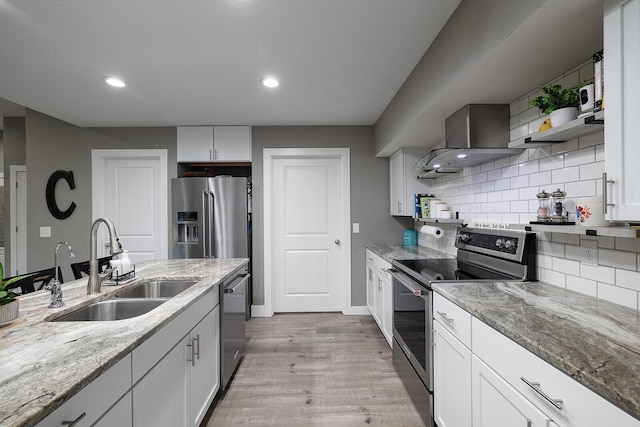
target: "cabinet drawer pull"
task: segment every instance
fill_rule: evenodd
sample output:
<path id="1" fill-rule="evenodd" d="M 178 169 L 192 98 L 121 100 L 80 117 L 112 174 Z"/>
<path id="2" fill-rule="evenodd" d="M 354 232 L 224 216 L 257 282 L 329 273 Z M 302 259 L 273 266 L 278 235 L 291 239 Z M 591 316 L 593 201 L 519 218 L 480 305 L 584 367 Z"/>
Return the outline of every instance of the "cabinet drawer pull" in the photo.
<path id="1" fill-rule="evenodd" d="M 77 425 L 86 415 L 86 413 L 82 413 L 82 414 L 72 421 L 64 421 L 63 420 L 62 425 L 72 427 Z"/>
<path id="2" fill-rule="evenodd" d="M 559 399 L 553 399 L 543 392 L 540 387 L 540 383 L 534 382 L 529 381 L 523 377 L 520 379 L 530 387 L 537 393 L 559 410 L 563 410 L 563 400 Z"/>
<path id="3" fill-rule="evenodd" d="M 193 342 L 195 343 L 195 355 L 199 361 L 200 357 L 200 341 L 199 334 L 197 334 L 196 338 L 193 338 Z"/>
<path id="4" fill-rule="evenodd" d="M 447 317 L 447 314 L 439 311 L 436 311 L 436 313 L 442 317 L 446 322 L 450 324 L 450 325 L 454 323 L 454 319 L 452 318 Z"/>

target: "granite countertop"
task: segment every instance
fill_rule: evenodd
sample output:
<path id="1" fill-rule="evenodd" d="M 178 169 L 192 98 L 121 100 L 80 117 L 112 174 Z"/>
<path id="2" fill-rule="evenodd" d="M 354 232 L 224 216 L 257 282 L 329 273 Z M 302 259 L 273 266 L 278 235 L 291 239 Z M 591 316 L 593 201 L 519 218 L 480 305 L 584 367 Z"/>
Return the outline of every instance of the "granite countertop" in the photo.
<path id="1" fill-rule="evenodd" d="M 443 252 L 427 248 L 423 246 L 408 246 L 406 247 L 400 244 L 377 244 L 373 245 L 368 245 L 365 247 L 388 262 L 391 263 L 393 259 L 410 259 L 433 258 L 454 258 L 454 256 L 447 254 Z"/>
<path id="2" fill-rule="evenodd" d="M 434 290 L 550 364 L 636 418 L 640 420 L 640 312 L 629 308 L 540 282 L 436 283 L 432 284 Z"/>
<path id="3" fill-rule="evenodd" d="M 623 306 L 541 282 L 480 282 L 450 283 L 436 282 L 432 284 L 434 290 L 539 357 L 631 415 L 640 420 L 640 312 Z M 401 245 L 371 245 L 366 247 L 389 262 L 394 259 L 448 257 L 444 253 L 419 246 L 406 248 Z"/>
<path id="4" fill-rule="evenodd" d="M 2 395 L 0 402 L 0 426 L 21 426 L 34 425 L 120 360 L 201 297 L 218 286 L 227 276 L 247 263 L 248 259 L 190 259 L 147 261 L 136 265 L 136 279 L 129 283 L 117 286 L 102 286 L 102 294 L 86 296 L 86 278 L 63 284 L 63 298 L 66 306 L 49 310 L 50 292 L 42 291 L 20 297 L 20 315 L 15 321 L 0 328 L 0 388 Z M 46 321 L 85 305 L 108 297 L 145 279 L 197 279 L 199 282 L 148 313 L 131 319 L 99 322 L 52 322 Z"/>

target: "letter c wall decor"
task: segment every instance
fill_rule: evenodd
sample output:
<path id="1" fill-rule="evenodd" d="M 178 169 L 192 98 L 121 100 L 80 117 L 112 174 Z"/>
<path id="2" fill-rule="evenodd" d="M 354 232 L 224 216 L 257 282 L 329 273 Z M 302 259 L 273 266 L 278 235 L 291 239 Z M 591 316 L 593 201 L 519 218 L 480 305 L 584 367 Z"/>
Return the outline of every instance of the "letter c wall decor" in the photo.
<path id="1" fill-rule="evenodd" d="M 72 190 L 75 189 L 74 177 L 72 171 L 66 171 L 58 170 L 51 175 L 47 183 L 46 190 L 46 200 L 49 211 L 55 218 L 60 220 L 67 219 L 74 212 L 76 205 L 73 201 L 68 208 L 64 212 L 59 209 L 55 199 L 55 188 L 57 183 L 60 179 L 64 179 Z"/>

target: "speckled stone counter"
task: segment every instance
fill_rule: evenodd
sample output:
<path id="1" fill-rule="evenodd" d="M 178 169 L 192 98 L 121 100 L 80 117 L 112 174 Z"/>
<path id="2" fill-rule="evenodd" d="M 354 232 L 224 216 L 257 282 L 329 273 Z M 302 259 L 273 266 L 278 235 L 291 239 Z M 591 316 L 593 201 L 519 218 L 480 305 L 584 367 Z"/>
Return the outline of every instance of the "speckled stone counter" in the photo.
<path id="1" fill-rule="evenodd" d="M 406 247 L 399 244 L 376 244 L 374 245 L 367 245 L 366 248 L 370 250 L 390 263 L 391 263 L 393 259 L 410 259 L 433 258 L 452 258 L 454 257 L 445 253 L 427 248 L 423 246 L 410 246 Z"/>
<path id="2" fill-rule="evenodd" d="M 51 296 L 46 290 L 20 297 L 20 316 L 12 323 L 0 328 L 0 426 L 32 426 L 42 419 L 116 363 L 200 298 L 209 292 L 216 291 L 224 278 L 247 263 L 248 259 L 192 259 L 177 260 L 147 261 L 136 265 L 136 280 L 124 285 L 102 287 L 102 294 L 86 296 L 86 278 L 63 285 L 63 295 L 66 306 L 56 309 L 47 309 Z M 51 322 L 47 321 L 85 305 L 108 297 L 145 279 L 197 279 L 199 282 L 146 314 L 126 320 L 96 322 Z"/>
<path id="3" fill-rule="evenodd" d="M 484 322 L 633 416 L 640 420 L 640 312 L 615 304 L 539 282 L 497 283 L 434 283 L 433 289 Z"/>

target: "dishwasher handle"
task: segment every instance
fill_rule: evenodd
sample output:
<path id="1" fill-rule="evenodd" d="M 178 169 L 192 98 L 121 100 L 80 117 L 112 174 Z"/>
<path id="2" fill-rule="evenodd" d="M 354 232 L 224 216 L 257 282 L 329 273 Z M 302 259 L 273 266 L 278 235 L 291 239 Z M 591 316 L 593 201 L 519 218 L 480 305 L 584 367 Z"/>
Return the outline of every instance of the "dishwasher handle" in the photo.
<path id="1" fill-rule="evenodd" d="M 236 280 L 227 286 L 224 287 L 224 293 L 237 293 L 239 289 L 239 288 L 244 287 L 245 282 L 249 279 L 250 275 L 251 274 L 246 274 L 237 277 Z"/>

